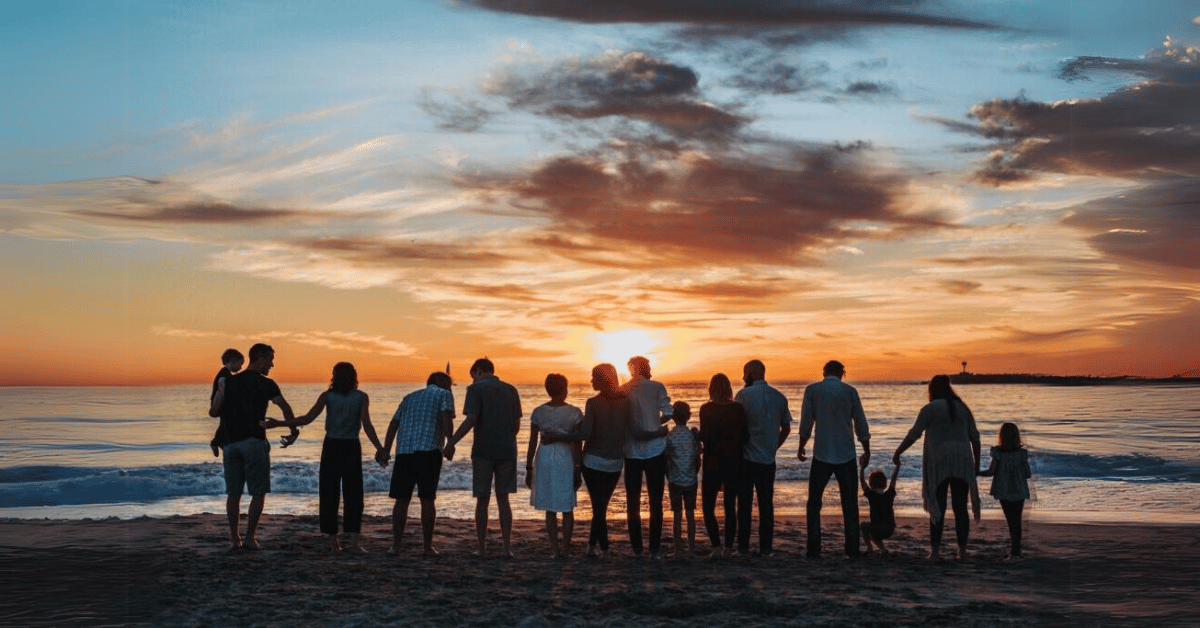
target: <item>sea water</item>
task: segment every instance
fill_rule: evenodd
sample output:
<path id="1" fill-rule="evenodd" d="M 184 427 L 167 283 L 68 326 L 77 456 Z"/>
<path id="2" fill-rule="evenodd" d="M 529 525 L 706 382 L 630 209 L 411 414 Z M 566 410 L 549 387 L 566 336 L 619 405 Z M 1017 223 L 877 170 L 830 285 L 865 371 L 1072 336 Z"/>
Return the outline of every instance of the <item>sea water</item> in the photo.
<path id="1" fill-rule="evenodd" d="M 156 387 L 54 387 L 0 388 L 0 517 L 69 519 L 182 515 L 225 512 L 222 465 L 207 447 L 217 423 L 206 415 L 209 384 Z M 1195 495 L 1200 479 L 1200 386 L 1160 384 L 1069 387 L 1033 385 L 962 385 L 956 389 L 972 409 L 982 436 L 984 468 L 1001 422 L 1017 422 L 1031 454 L 1033 499 L 1026 508 L 1031 519 L 1084 522 L 1109 521 L 1200 523 L 1200 501 Z M 266 502 L 267 513 L 315 515 L 323 417 L 303 429 L 299 442 L 286 449 L 279 447 L 277 436 L 287 430 L 272 430 L 272 492 Z M 926 387 L 919 382 L 850 382 L 858 388 L 871 426 L 872 467 L 891 473 L 891 456 L 926 400 Z M 810 466 L 796 458 L 801 398 L 806 381 L 774 384 L 788 397 L 794 420 L 791 435 L 777 455 L 776 508 L 780 514 L 803 514 Z M 459 446 L 454 460 L 444 464 L 438 498 L 439 516 L 471 518 L 469 436 Z M 898 514 L 921 515 L 920 442 L 904 454 L 896 501 Z M 391 472 L 372 461 L 372 447 L 363 435 L 367 514 L 390 515 L 392 500 L 386 496 Z M 419 384 L 363 384 L 371 399 L 372 419 L 381 440 L 399 400 Z M 519 461 L 525 462 L 529 413 L 547 398 L 540 385 L 519 385 L 525 419 L 518 439 Z M 667 384 L 672 399 L 689 402 L 693 409 L 692 426 L 698 426 L 697 411 L 707 397 L 706 383 Z M 325 386 L 283 384 L 283 393 L 299 414 L 307 410 Z M 511 499 L 517 517 L 541 518 L 528 504 L 523 467 L 518 463 L 520 491 Z M 986 494 L 990 479 L 980 478 L 985 520 L 1002 520 L 997 503 Z M 833 481 L 824 497 L 826 518 L 841 519 Z M 581 407 L 591 391 L 573 382 L 569 402 Z M 625 512 L 624 490 L 619 488 L 610 509 L 613 517 Z M 455 385 L 456 406 L 461 409 L 465 387 Z M 580 490 L 580 509 L 588 509 L 586 491 Z M 280 416 L 273 405 L 268 415 Z"/>

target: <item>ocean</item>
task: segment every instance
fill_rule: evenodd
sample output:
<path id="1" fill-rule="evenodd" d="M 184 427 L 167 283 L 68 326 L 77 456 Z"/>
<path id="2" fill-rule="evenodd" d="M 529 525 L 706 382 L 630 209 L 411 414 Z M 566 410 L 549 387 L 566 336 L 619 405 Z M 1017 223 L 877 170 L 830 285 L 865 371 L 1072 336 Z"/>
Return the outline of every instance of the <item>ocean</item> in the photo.
<path id="1" fill-rule="evenodd" d="M 222 466 L 207 447 L 217 423 L 206 414 L 210 384 L 154 387 L 0 387 L 0 518 L 61 519 L 163 517 L 225 511 Z M 1194 492 L 1200 479 L 1200 386 L 1162 384 L 1065 387 L 1034 385 L 962 385 L 955 388 L 975 413 L 982 437 L 985 468 L 1001 422 L 1016 421 L 1031 452 L 1033 500 L 1026 506 L 1029 518 L 1034 521 L 1200 523 L 1200 501 Z M 324 417 L 304 429 L 296 446 L 279 448 L 276 429 L 272 431 L 273 490 L 266 502 L 266 513 L 316 514 L 317 478 Z M 890 458 L 926 399 L 926 387 L 918 382 L 850 382 L 859 389 L 872 431 L 872 467 L 891 472 Z M 777 459 L 776 506 L 781 515 L 804 512 L 809 464 L 796 460 L 799 407 L 805 382 L 772 383 L 788 397 L 796 422 Z M 471 518 L 469 436 L 454 459 L 444 465 L 438 500 L 439 517 Z M 920 442 L 905 453 L 898 486 L 897 513 L 920 516 Z M 389 515 L 393 501 L 386 494 L 391 473 L 371 461 L 371 445 L 363 436 L 367 514 Z M 362 384 L 371 397 L 374 423 L 381 438 L 400 399 L 420 384 Z M 525 459 L 528 414 L 547 399 L 540 385 L 520 385 L 519 390 L 526 416 L 519 439 L 520 461 Z M 284 384 L 284 395 L 299 413 L 307 410 L 325 386 L 320 384 Z M 667 384 L 672 399 L 687 401 L 693 408 L 692 426 L 699 407 L 707 398 L 707 383 Z M 516 517 L 541 518 L 529 505 L 522 474 L 519 491 L 512 500 Z M 980 479 L 985 521 L 1003 521 L 998 505 L 986 492 L 990 479 Z M 833 485 L 825 492 L 824 514 L 831 522 L 841 520 Z M 573 383 L 569 401 L 581 407 L 591 390 Z M 624 513 L 623 488 L 618 490 L 610 509 L 614 517 Z M 453 389 L 460 410 L 465 386 Z M 587 512 L 586 491 L 580 490 L 580 510 Z"/>

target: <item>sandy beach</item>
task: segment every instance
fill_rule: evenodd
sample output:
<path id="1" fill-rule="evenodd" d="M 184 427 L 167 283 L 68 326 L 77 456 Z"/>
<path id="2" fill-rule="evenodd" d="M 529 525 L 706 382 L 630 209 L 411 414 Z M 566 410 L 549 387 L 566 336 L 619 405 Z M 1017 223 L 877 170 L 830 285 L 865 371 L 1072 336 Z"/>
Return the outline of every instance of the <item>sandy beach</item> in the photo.
<path id="1" fill-rule="evenodd" d="M 576 558 L 551 560 L 540 521 L 516 521 L 514 535 L 515 559 L 473 557 L 473 524 L 465 520 L 440 520 L 437 559 L 424 559 L 412 535 L 401 557 L 388 557 L 390 520 L 368 516 L 364 529 L 370 554 L 329 556 L 314 516 L 265 516 L 259 551 L 229 552 L 223 516 L 206 514 L 162 519 L 59 521 L 8 520 L 0 522 L 0 561 L 2 565 L 1 626 L 258 626 L 281 625 L 322 626 L 420 625 L 435 626 L 643 626 L 799 624 L 817 626 L 967 626 L 1026 625 L 1071 626 L 1195 625 L 1200 618 L 1200 527 L 1139 524 L 1080 525 L 1031 523 L 1024 560 L 1004 561 L 1007 533 L 999 521 L 972 529 L 971 556 L 963 563 L 948 559 L 934 563 L 925 558 L 927 525 L 922 519 L 902 519 L 888 559 L 873 556 L 853 561 L 837 556 L 843 538 L 827 518 L 823 560 L 803 561 L 803 519 L 786 517 L 776 525 L 777 556 L 767 559 L 670 558 L 658 561 L 632 558 L 622 521 L 613 522 L 614 556 L 608 560 L 582 559 L 586 538 L 576 534 Z M 499 549 L 497 531 L 491 548 Z"/>

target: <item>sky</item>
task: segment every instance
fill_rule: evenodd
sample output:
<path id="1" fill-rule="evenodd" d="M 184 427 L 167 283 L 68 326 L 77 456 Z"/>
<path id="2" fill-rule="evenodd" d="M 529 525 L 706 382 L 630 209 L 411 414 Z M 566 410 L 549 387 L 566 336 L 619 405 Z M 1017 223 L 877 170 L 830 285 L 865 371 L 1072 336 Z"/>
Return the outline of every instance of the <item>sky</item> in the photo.
<path id="1" fill-rule="evenodd" d="M 504 380 L 538 383 L 551 371 L 584 383 L 591 365 L 645 354 L 664 381 L 705 381 L 716 371 L 738 376 L 746 359 L 763 359 L 769 380 L 816 380 L 826 359 L 845 362 L 849 380 L 916 379 L 956 371 L 1158 376 L 1200 374 L 1200 8 L 1185 1 L 987 1 L 509 0 L 366 2 L 97 2 L 27 2 L 8 8 L 0 27 L 0 321 L 0 385 L 130 385 L 208 382 L 224 349 L 266 342 L 276 348 L 275 379 L 323 382 L 336 361 L 354 362 L 363 382 L 417 381 L 448 364 L 461 380 L 476 357 L 489 356 Z"/>

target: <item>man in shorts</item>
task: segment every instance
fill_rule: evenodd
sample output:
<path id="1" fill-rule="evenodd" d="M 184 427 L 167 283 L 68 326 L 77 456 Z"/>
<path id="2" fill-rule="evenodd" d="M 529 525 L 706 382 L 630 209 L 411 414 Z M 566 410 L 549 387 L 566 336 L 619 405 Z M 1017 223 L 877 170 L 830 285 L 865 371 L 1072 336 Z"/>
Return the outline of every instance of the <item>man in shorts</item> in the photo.
<path id="1" fill-rule="evenodd" d="M 265 421 L 268 403 L 277 404 L 287 422 L 294 419 L 293 410 L 283 397 L 277 384 L 267 376 L 273 366 L 274 350 L 269 345 L 258 343 L 249 350 L 249 364 L 243 372 L 226 378 L 225 386 L 213 396 L 209 416 L 219 416 L 226 438 L 223 461 L 227 495 L 226 509 L 231 538 L 232 549 L 258 549 L 259 545 L 256 539 L 257 528 L 265 503 L 265 496 L 270 490 L 270 446 L 261 423 Z M 251 499 L 248 511 L 248 526 L 245 541 L 239 534 L 240 505 L 243 489 L 250 493 Z M 283 437 L 283 447 L 293 444 L 300 432 L 292 426 L 290 435 Z"/>
<path id="2" fill-rule="evenodd" d="M 444 454 L 447 459 L 452 459 L 455 445 L 469 432 L 474 430 L 472 447 L 473 493 L 476 499 L 476 526 L 478 546 L 477 555 L 483 557 L 486 551 L 489 501 L 494 479 L 504 556 L 512 558 L 511 541 L 512 514 L 508 496 L 516 491 L 517 435 L 522 414 L 518 392 L 514 387 L 495 377 L 493 363 L 484 357 L 473 364 L 470 373 L 474 383 L 467 388 L 463 411 L 465 419 L 445 447 Z"/>
<path id="3" fill-rule="evenodd" d="M 425 557 L 434 557 L 439 554 L 432 544 L 436 512 L 435 503 L 443 457 L 442 447 L 446 437 L 453 432 L 454 403 L 450 377 L 446 373 L 436 372 L 429 376 L 426 387 L 404 397 L 394 414 L 386 435 L 384 445 L 375 458 L 381 465 L 386 466 L 393 439 L 396 438 L 396 455 L 389 495 L 396 500 L 393 510 L 393 542 L 389 554 L 398 555 L 408 518 L 408 511 L 415 486 L 421 506 L 421 520 Z"/>

